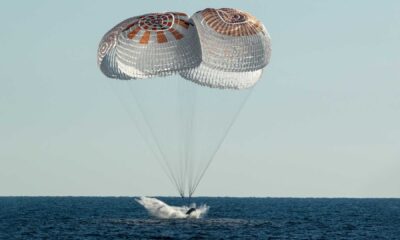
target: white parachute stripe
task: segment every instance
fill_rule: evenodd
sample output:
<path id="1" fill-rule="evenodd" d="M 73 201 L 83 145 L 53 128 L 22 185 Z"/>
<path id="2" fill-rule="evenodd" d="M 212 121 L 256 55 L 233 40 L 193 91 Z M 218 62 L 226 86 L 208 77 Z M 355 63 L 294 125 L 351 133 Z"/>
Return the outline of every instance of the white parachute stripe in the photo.
<path id="1" fill-rule="evenodd" d="M 146 46 L 143 46 L 140 44 L 140 40 L 143 36 L 145 31 L 141 30 L 143 31 L 140 31 L 136 34 L 134 38 L 130 39 L 128 37 L 128 33 L 129 35 L 130 31 L 126 31 L 120 34 L 121 35 L 123 35 L 126 40 L 130 42 L 135 42 L 133 43 L 138 44 L 138 47 L 142 46 L 144 48 Z"/>

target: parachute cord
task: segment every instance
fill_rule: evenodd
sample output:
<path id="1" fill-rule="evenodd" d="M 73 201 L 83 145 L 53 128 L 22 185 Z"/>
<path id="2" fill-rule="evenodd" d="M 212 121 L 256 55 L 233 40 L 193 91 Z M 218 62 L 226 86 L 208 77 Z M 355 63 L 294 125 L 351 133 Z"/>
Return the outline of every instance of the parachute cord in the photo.
<path id="1" fill-rule="evenodd" d="M 191 112 L 190 127 L 189 126 L 190 131 L 187 137 L 187 145 L 185 157 L 186 157 L 185 166 L 185 170 L 186 176 L 189 180 L 187 187 L 189 198 L 191 197 L 190 191 L 190 187 L 192 183 L 192 177 L 193 173 L 191 170 L 191 163 L 190 159 L 194 158 L 193 157 L 193 151 L 194 151 L 193 147 L 195 138 L 194 133 L 194 124 L 196 112 L 196 107 L 197 91 L 196 93 L 197 88 L 193 88 L 195 89 L 193 93 L 193 100 Z M 189 82 L 186 84 L 194 84 Z"/>
<path id="2" fill-rule="evenodd" d="M 183 155 L 181 167 L 183 171 L 184 186 L 189 193 L 190 189 L 192 175 L 190 171 L 190 159 L 191 159 L 189 155 L 192 151 L 193 143 L 193 135 L 194 131 L 193 130 L 196 102 L 196 97 L 197 87 L 192 82 L 184 81 L 179 81 L 178 86 L 179 91 L 180 89 L 179 95 L 181 98 L 180 100 L 182 113 L 181 120 L 185 120 L 184 124 L 182 124 L 184 129 L 184 133 L 182 139 L 184 139 L 183 145 L 184 147 L 183 151 Z"/>
<path id="3" fill-rule="evenodd" d="M 212 154 L 210 159 L 208 161 L 205 168 L 203 170 L 199 176 L 195 178 L 195 182 L 194 186 L 190 188 L 189 195 L 190 196 L 194 193 L 203 177 L 206 171 L 209 167 L 219 149 L 224 141 L 235 121 L 239 115 L 244 106 L 252 92 L 254 88 L 251 88 L 250 91 L 247 96 L 246 96 L 239 109 L 230 123 L 227 129 L 226 129 L 223 137 L 218 145 L 218 146 Z"/>
<path id="4" fill-rule="evenodd" d="M 174 176 L 173 172 L 170 165 L 166 159 L 165 155 L 161 149 L 160 145 L 150 125 L 146 115 L 143 110 L 136 97 L 130 84 L 129 85 L 129 89 L 131 93 L 132 97 L 133 97 L 145 121 L 147 126 L 150 131 L 151 135 L 154 140 L 156 144 L 157 148 L 162 156 L 162 158 L 164 161 L 170 173 L 173 180 L 173 182 L 181 196 L 184 195 L 184 190 L 182 190 L 182 186 L 179 183 Z"/>
<path id="5" fill-rule="evenodd" d="M 169 163 L 168 162 L 164 153 L 161 149 L 161 147 L 159 143 L 157 138 L 156 138 L 154 133 L 152 127 L 151 127 L 146 115 L 143 110 L 142 107 L 136 97 L 130 84 L 129 87 L 129 88 L 132 95 L 144 119 L 148 128 L 150 131 L 152 137 L 156 143 L 157 148 L 162 156 L 162 158 L 164 161 L 172 177 L 173 181 L 173 182 L 181 196 L 184 195 L 184 190 L 182 190 L 182 186 L 181 185 L 174 176 L 173 171 Z"/>
<path id="6" fill-rule="evenodd" d="M 145 136 L 144 132 L 141 129 L 136 120 L 136 118 L 134 118 L 132 113 L 127 105 L 128 105 L 116 91 L 109 81 L 107 81 L 109 87 L 110 87 L 114 94 L 120 102 L 122 106 L 128 114 L 130 118 L 134 123 L 136 127 L 136 128 L 141 136 L 145 141 L 147 145 L 153 154 L 155 158 L 160 164 L 163 171 L 167 176 L 172 184 L 177 185 L 174 181 L 173 177 L 166 167 L 164 163 L 160 160 L 160 157 L 154 149 L 150 147 L 151 145 L 149 141 Z M 138 105 L 138 104 L 135 99 L 135 103 L 137 107 Z"/>
<path id="7" fill-rule="evenodd" d="M 187 130 L 187 121 L 185 121 L 185 104 L 187 99 L 186 98 L 185 92 L 182 88 L 180 81 L 177 81 L 175 86 L 177 90 L 177 103 L 179 111 L 180 121 L 179 126 L 181 126 L 179 129 L 180 137 L 181 141 L 179 143 L 178 142 L 180 151 L 179 160 L 180 163 L 178 168 L 182 186 L 184 191 L 186 190 L 185 171 L 184 166 L 185 156 L 186 140 L 185 138 Z M 184 98 L 184 100 L 183 101 L 179 98 Z"/>
<path id="8" fill-rule="evenodd" d="M 184 192 L 183 192 L 180 190 L 178 190 L 179 193 L 182 199 L 186 198 L 185 197 Z"/>

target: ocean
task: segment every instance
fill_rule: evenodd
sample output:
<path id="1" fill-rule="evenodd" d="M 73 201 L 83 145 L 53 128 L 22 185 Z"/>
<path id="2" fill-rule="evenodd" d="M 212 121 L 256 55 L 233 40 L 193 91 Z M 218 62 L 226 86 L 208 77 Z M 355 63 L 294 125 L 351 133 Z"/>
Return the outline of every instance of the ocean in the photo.
<path id="1" fill-rule="evenodd" d="M 0 197 L 0 239 L 400 239 L 400 199 L 339 199 L 307 198 L 254 198 L 200 197 L 192 199 L 199 205 L 206 204 L 210 209 L 202 219 L 160 219 L 153 217 L 132 197 Z M 161 197 L 159 199 L 170 205 L 181 206 L 185 204 L 181 198 Z"/>

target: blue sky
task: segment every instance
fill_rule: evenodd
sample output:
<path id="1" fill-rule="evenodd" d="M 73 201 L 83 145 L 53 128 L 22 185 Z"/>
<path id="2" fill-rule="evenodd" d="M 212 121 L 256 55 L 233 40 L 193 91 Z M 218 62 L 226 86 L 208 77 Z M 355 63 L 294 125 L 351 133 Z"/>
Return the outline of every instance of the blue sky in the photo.
<path id="1" fill-rule="evenodd" d="M 234 7 L 250 12 L 266 25 L 272 38 L 273 50 L 271 62 L 249 99 L 197 191 L 196 195 L 222 196 L 356 197 L 400 197 L 400 5 L 400 1 L 332 1 L 142 1 L 117 1 L 48 1 L 3 1 L 0 5 L 0 53 L 0 195 L 176 195 L 175 190 L 151 156 L 120 103 L 106 83 L 108 79 L 101 74 L 96 65 L 96 54 L 98 43 L 104 33 L 121 20 L 144 13 L 175 10 L 191 14 L 206 7 Z"/>

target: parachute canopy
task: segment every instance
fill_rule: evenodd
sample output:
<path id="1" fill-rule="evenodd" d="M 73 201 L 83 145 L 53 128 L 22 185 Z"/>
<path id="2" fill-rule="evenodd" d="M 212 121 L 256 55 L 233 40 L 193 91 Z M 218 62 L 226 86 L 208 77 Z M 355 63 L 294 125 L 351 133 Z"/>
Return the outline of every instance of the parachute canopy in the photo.
<path id="1" fill-rule="evenodd" d="M 138 79 L 169 75 L 185 69 L 192 68 L 201 62 L 201 55 L 198 37 L 194 26 L 189 20 L 187 15 L 183 13 L 173 12 L 167 12 L 160 14 L 148 14 L 127 19 L 116 26 L 107 33 L 101 41 L 98 53 L 98 60 L 101 69 L 106 76 L 119 79 Z"/>
<path id="2" fill-rule="evenodd" d="M 269 62 L 271 51 L 270 37 L 262 23 L 253 16 L 242 11 L 228 8 L 216 9 L 208 8 L 195 13 L 190 19 L 185 13 L 176 12 L 154 13 L 133 17 L 121 22 L 105 34 L 100 43 L 97 56 L 99 68 L 109 78 L 135 81 L 114 81 L 110 83 L 126 109 L 131 115 L 140 133 L 167 175 L 182 197 L 193 194 L 250 93 L 252 88 L 261 77 L 264 68 Z M 159 78 L 174 74 L 178 74 L 183 77 Z"/>
<path id="3" fill-rule="evenodd" d="M 98 66 L 107 77 L 126 80 L 133 79 L 142 79 L 179 73 L 183 78 L 208 87 L 239 89 L 252 87 L 261 77 L 263 68 L 269 63 L 271 52 L 271 46 L 269 34 L 261 22 L 248 13 L 239 10 L 228 8 L 214 9 L 208 8 L 196 13 L 189 19 L 187 14 L 178 12 L 153 13 L 130 18 L 120 23 L 106 33 L 100 43 L 98 54 Z"/>
<path id="4" fill-rule="evenodd" d="M 262 70 L 268 63 L 270 58 L 270 38 L 264 26 L 254 17 L 247 13 L 235 9 L 223 8 L 221 9 L 206 9 L 196 13 L 191 17 L 197 28 L 197 32 L 199 36 L 202 53 L 202 61 L 200 65 L 194 68 L 187 70 L 181 72 L 181 76 L 197 83 L 211 87 L 228 88 L 233 88 L 238 89 L 251 87 L 261 78 Z"/>

